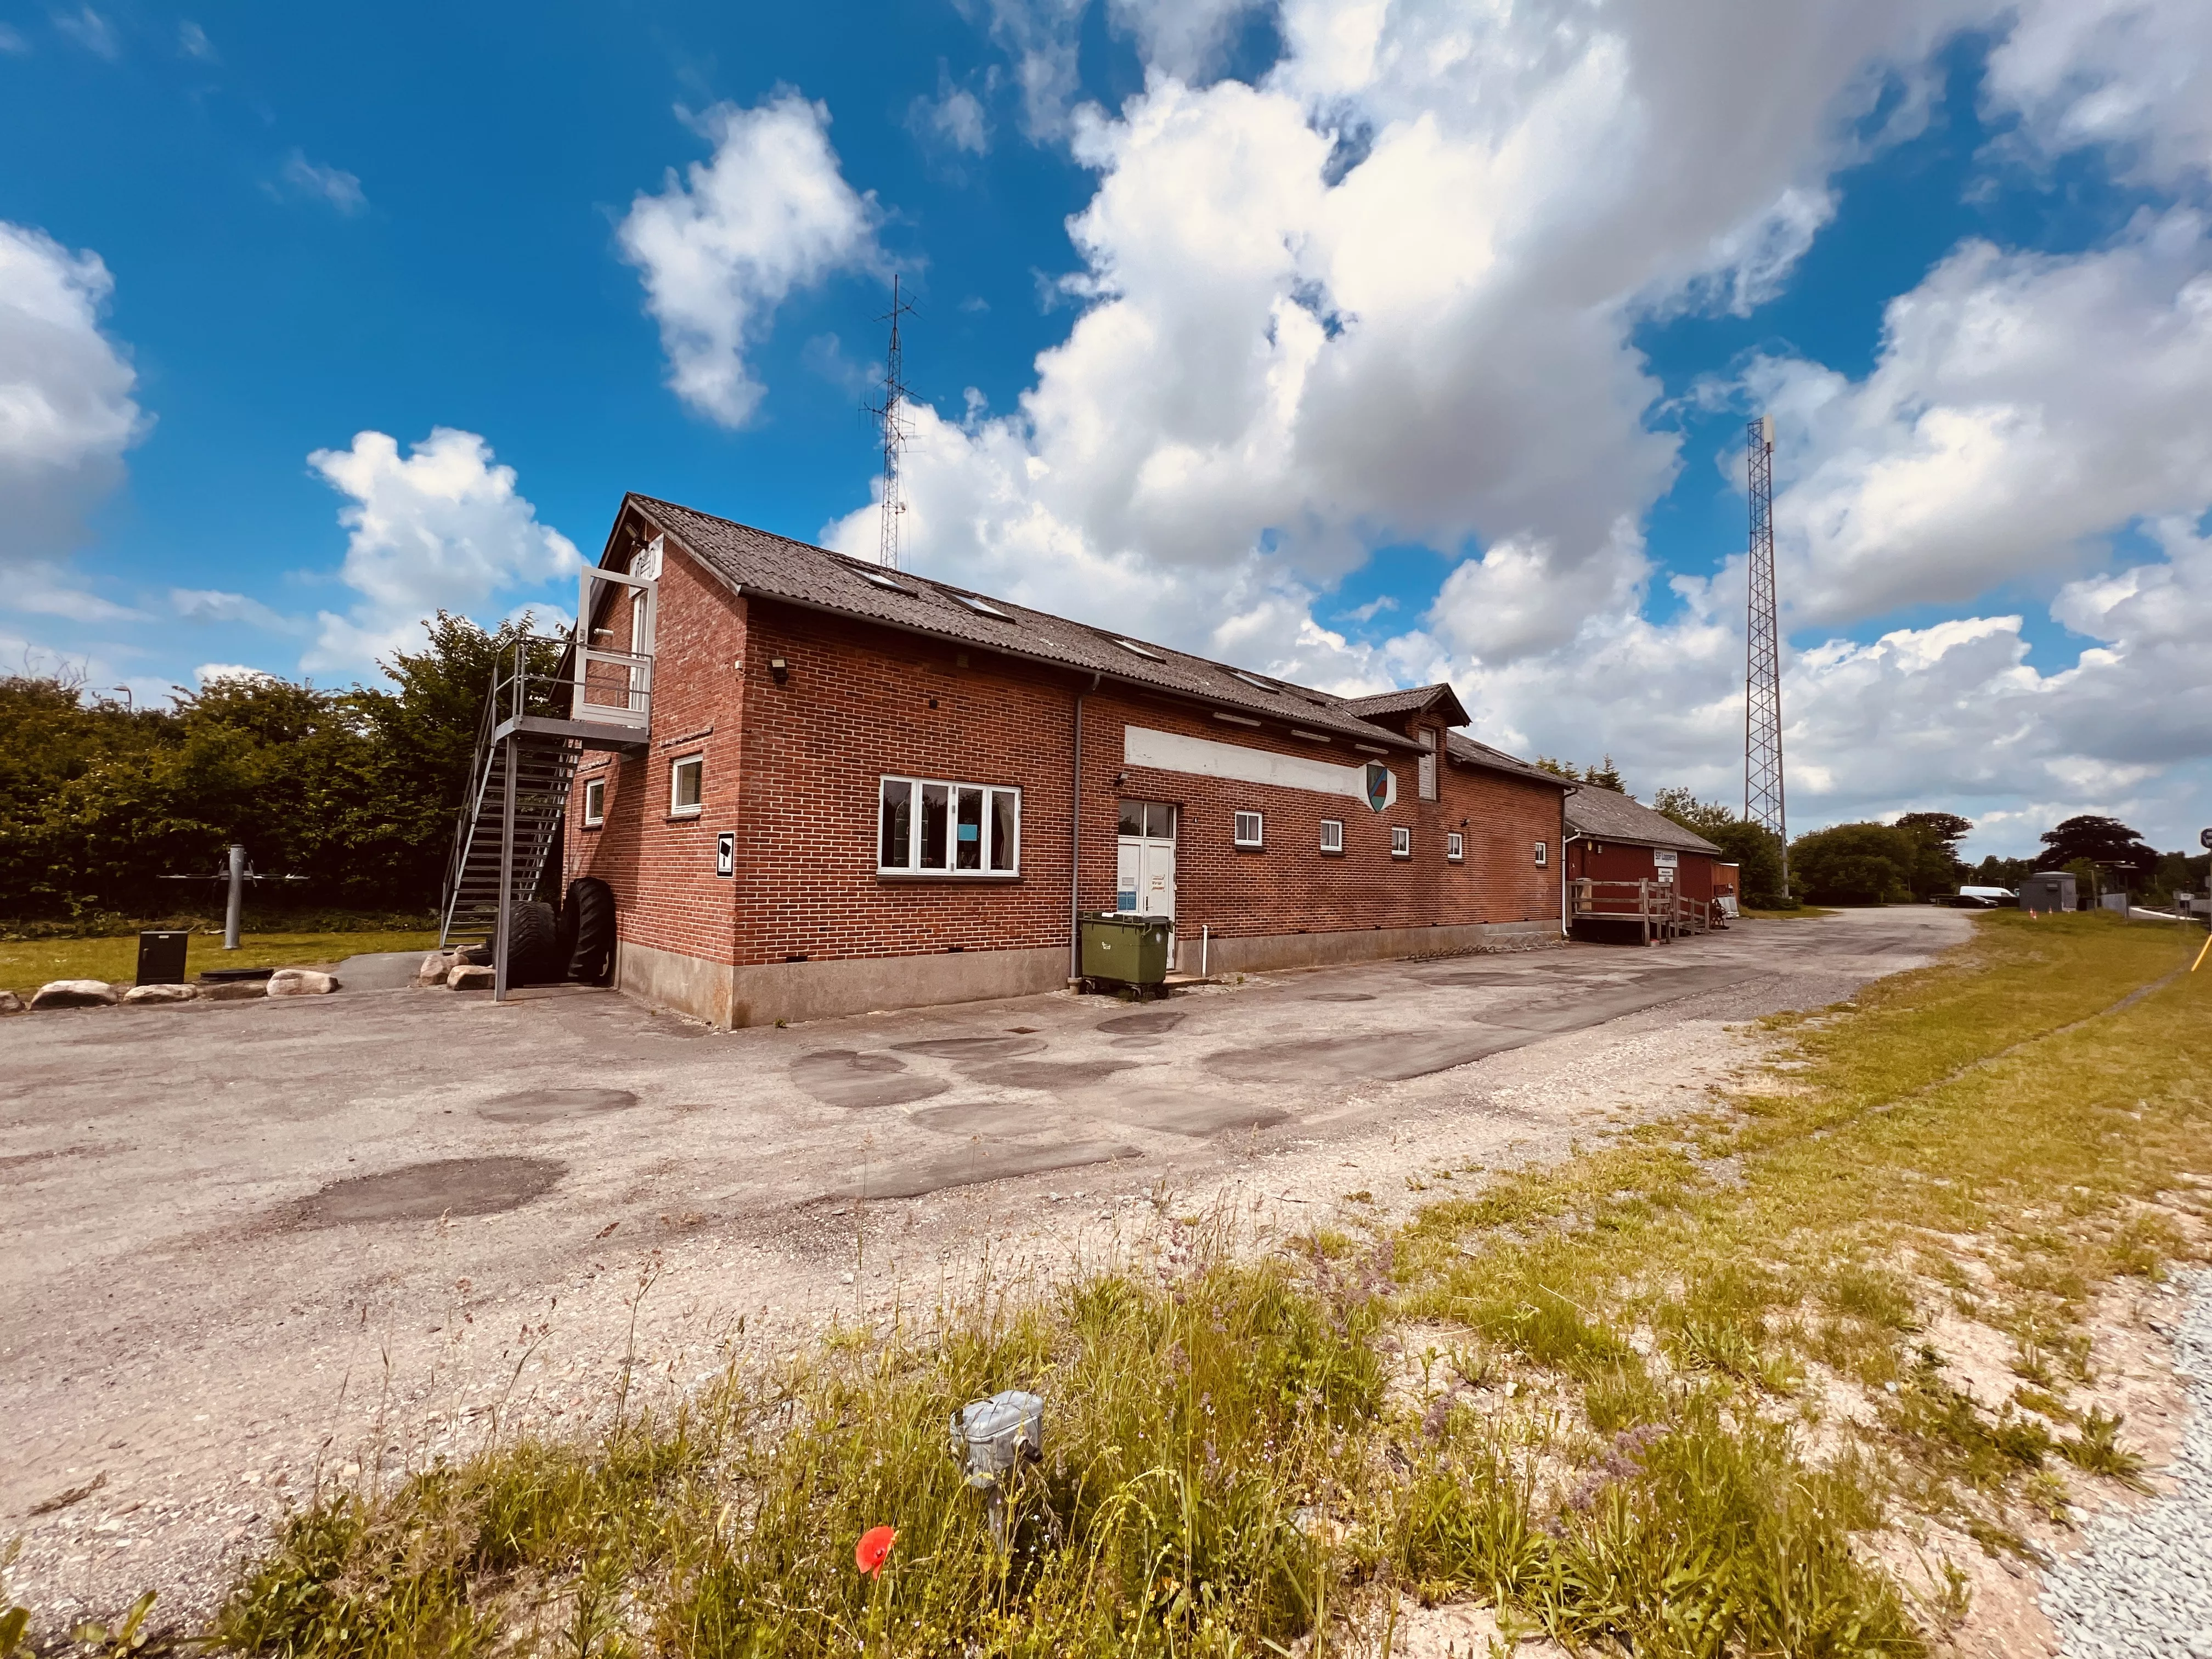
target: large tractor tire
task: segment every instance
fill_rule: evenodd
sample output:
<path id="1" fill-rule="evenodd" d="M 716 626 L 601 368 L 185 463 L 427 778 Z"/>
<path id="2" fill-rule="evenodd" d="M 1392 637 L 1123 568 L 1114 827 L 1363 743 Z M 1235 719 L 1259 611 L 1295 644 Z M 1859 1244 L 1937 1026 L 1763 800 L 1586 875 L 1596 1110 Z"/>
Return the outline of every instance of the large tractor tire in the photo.
<path id="1" fill-rule="evenodd" d="M 558 979 L 563 965 L 556 955 L 559 919 L 551 904 L 527 901 L 514 906 L 510 916 L 507 965 L 509 983 L 515 985 L 541 984 Z"/>
<path id="2" fill-rule="evenodd" d="M 617 931 L 614 896 L 609 885 L 599 878 L 586 877 L 573 880 L 568 890 L 564 926 L 574 939 L 567 965 L 567 977 L 573 981 L 590 985 L 607 985 L 612 979 Z"/>

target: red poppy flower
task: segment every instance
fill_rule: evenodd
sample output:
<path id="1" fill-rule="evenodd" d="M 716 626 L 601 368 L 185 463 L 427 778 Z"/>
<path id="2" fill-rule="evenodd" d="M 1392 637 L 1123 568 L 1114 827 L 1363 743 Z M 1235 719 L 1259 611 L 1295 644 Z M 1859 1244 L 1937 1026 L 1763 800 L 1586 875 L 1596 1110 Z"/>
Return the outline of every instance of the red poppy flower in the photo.
<path id="1" fill-rule="evenodd" d="M 862 1574 L 872 1577 L 878 1576 L 890 1553 L 896 1536 L 896 1529 L 887 1525 L 878 1525 L 867 1530 L 858 1540 L 855 1551 L 856 1566 Z"/>

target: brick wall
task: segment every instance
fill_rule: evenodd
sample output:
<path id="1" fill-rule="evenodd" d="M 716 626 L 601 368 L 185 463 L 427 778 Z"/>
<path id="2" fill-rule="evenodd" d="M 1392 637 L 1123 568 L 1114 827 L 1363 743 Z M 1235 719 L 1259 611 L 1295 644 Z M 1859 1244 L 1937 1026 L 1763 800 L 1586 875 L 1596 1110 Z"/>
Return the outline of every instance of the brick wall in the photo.
<path id="1" fill-rule="evenodd" d="M 688 557 L 670 549 L 657 587 L 649 748 L 642 755 L 587 755 L 571 792 L 565 837 L 567 875 L 599 877 L 613 888 L 623 940 L 718 962 L 731 962 L 738 880 L 715 877 L 716 832 L 742 829 L 740 805 L 744 678 L 735 665 L 747 657 L 746 605 Z M 702 811 L 694 818 L 672 816 L 670 769 L 675 759 L 696 754 L 704 757 Z M 626 651 L 630 645 L 630 594 L 624 589 L 597 624 L 612 630 L 605 645 Z M 605 823 L 597 830 L 584 827 L 585 783 L 594 777 L 606 780 Z"/>
<path id="2" fill-rule="evenodd" d="M 1556 919 L 1559 916 L 1559 791 L 1485 769 L 1441 761 L 1437 802 L 1419 800 L 1414 754 L 1390 754 L 1400 799 L 1379 815 L 1358 800 L 1125 765 L 1125 723 L 1348 765 L 1371 760 L 1340 738 L 1324 745 L 1212 720 L 1203 710 L 1122 688 L 1089 690 L 1086 678 L 760 599 L 736 599 L 671 544 L 659 586 L 651 751 L 581 773 L 569 808 L 568 873 L 599 875 L 615 889 L 624 940 L 712 961 L 743 964 L 1059 946 L 1068 943 L 1074 709 L 1079 690 L 1084 702 L 1082 908 L 1114 908 L 1120 798 L 1172 801 L 1182 810 L 1177 856 L 1178 932 L 1224 937 Z M 881 876 L 876 872 L 878 785 L 884 774 L 1021 788 L 1021 871 L 1014 879 Z M 696 820 L 669 817 L 669 763 L 695 751 L 704 756 L 704 809 Z M 1255 853 L 1232 848 L 1231 814 L 1241 809 L 1264 813 L 1266 847 Z M 582 827 L 583 779 L 608 778 L 605 826 Z M 714 877 L 714 837 L 736 832 L 736 876 Z M 1318 851 L 1322 817 L 1344 822 L 1343 854 Z M 1390 829 L 1412 830 L 1412 858 L 1391 857 Z M 1448 863 L 1445 836 L 1456 828 L 1467 837 L 1464 863 Z M 601 619 L 627 645 L 627 615 Z M 1534 863 L 1541 840 L 1552 862 Z"/>
<path id="3" fill-rule="evenodd" d="M 1656 867 L 1652 848 L 1601 840 L 1595 843 L 1578 840 L 1571 847 L 1570 878 L 1586 878 L 1602 882 L 1632 882 L 1656 879 Z M 1679 853 L 1676 879 L 1682 896 L 1708 901 L 1714 896 L 1714 859 L 1710 855 L 1685 850 Z M 1608 906 L 1634 906 L 1632 894 L 1600 890 L 1599 902 Z"/>

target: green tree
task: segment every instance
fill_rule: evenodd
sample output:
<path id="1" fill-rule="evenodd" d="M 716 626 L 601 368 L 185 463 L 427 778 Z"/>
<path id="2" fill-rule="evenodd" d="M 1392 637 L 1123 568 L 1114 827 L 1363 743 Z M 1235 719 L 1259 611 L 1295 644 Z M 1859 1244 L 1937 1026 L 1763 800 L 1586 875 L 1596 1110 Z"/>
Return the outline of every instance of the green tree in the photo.
<path id="1" fill-rule="evenodd" d="M 2034 860 L 2037 870 L 2063 870 L 2077 860 L 2086 860 L 2105 871 L 2104 884 L 2108 889 L 2133 888 L 2145 884 L 2158 865 L 2158 854 L 2143 842 L 2136 831 L 2115 818 L 2097 815 L 2078 815 L 2063 821 L 2040 836 L 2045 849 Z"/>
<path id="2" fill-rule="evenodd" d="M 1627 794 L 1624 781 L 1608 753 L 1601 764 L 1595 764 L 1578 771 L 1571 763 L 1561 762 L 1554 757 L 1540 756 L 1534 763 L 1537 768 L 1556 775 L 1592 787 L 1607 789 L 1618 793 Z"/>
<path id="3" fill-rule="evenodd" d="M 1701 801 L 1687 788 L 1663 787 L 1656 792 L 1653 804 L 1655 810 L 1689 831 L 1712 840 L 1712 832 L 1740 821 L 1733 810 L 1719 803 Z"/>
<path id="4" fill-rule="evenodd" d="M 2031 860 L 1990 854 L 1984 857 L 1972 872 L 1973 884 L 2000 887 L 2016 890 L 2021 882 L 2035 867 Z"/>
<path id="5" fill-rule="evenodd" d="M 1786 890 L 1784 879 L 1781 838 L 1763 825 L 1739 819 L 1698 832 L 1720 848 L 1726 860 L 1738 866 L 1741 902 L 1756 908 L 1793 908 L 1796 902 Z"/>
<path id="6" fill-rule="evenodd" d="M 1957 844 L 1973 827 L 1971 821 L 1954 813 L 1937 811 L 1911 811 L 1901 815 L 1894 827 L 1911 844 L 1913 856 L 1907 878 L 1913 895 L 1923 899 L 1955 893 L 1968 869 L 1957 854 Z"/>
<path id="7" fill-rule="evenodd" d="M 1844 904 L 1877 904 L 1909 896 L 1911 890 L 1911 875 L 1921 852 L 1912 836 L 1877 822 L 1837 825 L 1800 836 L 1790 847 L 1792 887 L 1815 902 Z"/>

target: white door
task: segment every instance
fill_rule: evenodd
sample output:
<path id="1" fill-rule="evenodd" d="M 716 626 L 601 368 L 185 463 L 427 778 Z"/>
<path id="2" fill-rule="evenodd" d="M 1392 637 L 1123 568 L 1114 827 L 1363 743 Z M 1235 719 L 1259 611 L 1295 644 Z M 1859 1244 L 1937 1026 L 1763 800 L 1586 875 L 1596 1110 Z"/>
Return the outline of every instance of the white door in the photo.
<path id="1" fill-rule="evenodd" d="M 1125 800 L 1120 803 L 1120 832 L 1118 842 L 1116 909 L 1172 921 L 1175 915 L 1175 840 L 1176 808 L 1170 803 Z M 1170 962 L 1174 944 L 1170 934 Z"/>

